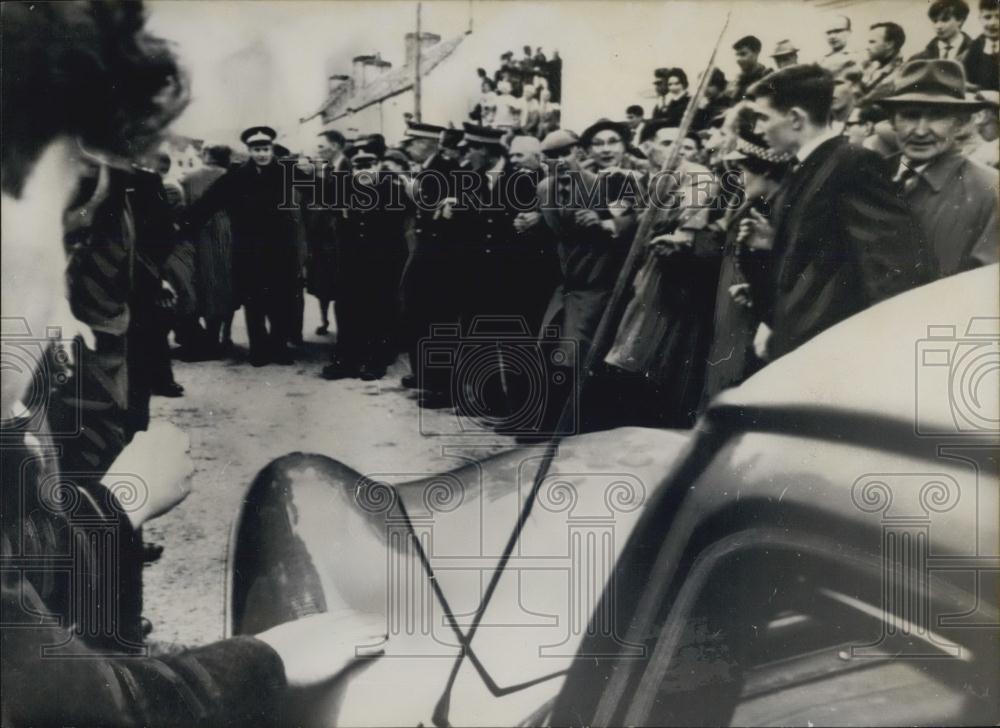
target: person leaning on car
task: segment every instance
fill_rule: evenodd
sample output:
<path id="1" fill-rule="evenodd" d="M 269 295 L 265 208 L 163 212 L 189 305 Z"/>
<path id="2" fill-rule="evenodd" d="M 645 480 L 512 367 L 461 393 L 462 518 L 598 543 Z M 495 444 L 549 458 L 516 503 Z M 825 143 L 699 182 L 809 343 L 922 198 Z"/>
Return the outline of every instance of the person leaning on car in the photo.
<path id="1" fill-rule="evenodd" d="M 168 511 L 188 494 L 183 480 L 191 472 L 186 435 L 162 422 L 139 435 L 111 467 L 111 472 L 138 474 L 142 482 L 131 507 L 127 492 L 101 483 L 77 483 L 72 473 L 60 473 L 38 401 L 24 395 L 38 369 L 5 367 L 0 391 L 2 480 L 0 662 L 3 678 L 0 724 L 193 725 L 251 724 L 271 719 L 285 687 L 316 684 L 337 674 L 354 659 L 356 645 L 372 644 L 384 630 L 380 622 L 345 609 L 280 625 L 257 635 L 229 639 L 161 659 L 146 657 L 141 645 L 127 639 L 95 647 L 89 630 L 96 625 L 114 628 L 115 615 L 106 613 L 105 595 L 119 588 L 113 569 L 91 567 L 117 563 L 120 554 L 103 546 L 122 547 L 142 522 Z M 3 316 L 19 319 L 30 333 L 44 332 L 65 313 L 65 219 L 82 174 L 81 147 L 126 156 L 147 146 L 186 105 L 186 84 L 164 42 L 143 33 L 143 6 L 136 2 L 11 3 L 4 5 L 3 66 L 20 70 L 2 76 L 2 248 L 4 283 L 1 293 Z M 83 523 L 102 538 L 78 539 Z M 70 580 L 64 576 L 66 554 L 75 554 Z M 5 328 L 2 347 L 18 347 Z"/>

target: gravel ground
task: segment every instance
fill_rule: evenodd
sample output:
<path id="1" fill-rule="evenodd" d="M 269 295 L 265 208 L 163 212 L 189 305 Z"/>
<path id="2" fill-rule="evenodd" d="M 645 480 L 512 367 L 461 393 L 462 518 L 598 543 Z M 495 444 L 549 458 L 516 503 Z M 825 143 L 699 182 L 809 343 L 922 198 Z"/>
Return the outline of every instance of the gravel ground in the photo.
<path id="1" fill-rule="evenodd" d="M 419 410 L 413 392 L 400 387 L 399 378 L 410 370 L 402 357 L 380 382 L 363 382 L 355 379 L 327 382 L 319 376 L 333 337 L 311 335 L 319 323 L 314 300 L 307 299 L 306 342 L 297 365 L 254 368 L 240 359 L 192 363 L 174 362 L 174 374 L 187 392 L 179 399 L 153 399 L 153 418 L 169 420 L 189 434 L 195 469 L 190 497 L 172 511 L 144 527 L 144 539 L 164 545 L 163 558 L 144 569 L 145 614 L 153 623 L 152 643 L 203 644 L 223 637 L 226 560 L 231 526 L 237 516 L 243 495 L 257 472 L 271 460 L 292 451 L 317 452 L 337 459 L 361 472 L 437 472 L 455 461 L 442 457 L 442 445 L 448 438 L 421 435 L 421 421 L 425 431 L 458 432 L 459 426 L 451 410 Z M 495 436 L 477 443 L 483 456 L 514 445 L 510 438 Z M 246 340 L 241 312 L 234 323 L 234 341 L 245 348 Z"/>

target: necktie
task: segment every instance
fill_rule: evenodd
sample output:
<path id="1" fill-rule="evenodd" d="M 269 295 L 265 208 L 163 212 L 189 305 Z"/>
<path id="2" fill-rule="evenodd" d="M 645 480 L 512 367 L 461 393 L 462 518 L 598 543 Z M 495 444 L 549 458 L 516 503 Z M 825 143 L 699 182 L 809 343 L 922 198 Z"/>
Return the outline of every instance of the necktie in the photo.
<path id="1" fill-rule="evenodd" d="M 1000 40 L 991 40 L 989 46 L 988 55 L 995 56 L 1000 52 Z"/>
<path id="2" fill-rule="evenodd" d="M 916 187 L 919 181 L 919 173 L 915 170 L 906 166 L 902 166 L 894 179 L 897 184 L 904 194 L 910 194 Z"/>
<path id="3" fill-rule="evenodd" d="M 944 49 L 942 55 L 942 59 L 951 59 L 951 51 L 952 47 L 951 43 L 945 41 L 943 45 L 944 45 Z"/>

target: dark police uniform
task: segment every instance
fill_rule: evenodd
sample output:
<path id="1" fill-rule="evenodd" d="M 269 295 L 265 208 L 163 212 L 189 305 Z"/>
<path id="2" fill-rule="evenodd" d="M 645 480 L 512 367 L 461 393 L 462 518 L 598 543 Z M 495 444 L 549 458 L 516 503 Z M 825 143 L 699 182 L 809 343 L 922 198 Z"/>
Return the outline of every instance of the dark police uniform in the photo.
<path id="1" fill-rule="evenodd" d="M 233 275 L 237 295 L 244 305 L 252 362 L 257 365 L 275 361 L 288 364 L 286 343 L 290 338 L 291 306 L 299 276 L 298 232 L 290 181 L 276 160 L 262 166 L 250 160 L 220 178 L 187 212 L 188 223 L 197 229 L 218 209 L 224 209 L 230 216 L 233 234 Z M 247 133 L 265 129 L 260 133 L 273 139 L 276 133 L 265 127 L 254 127 L 243 134 L 253 144 L 257 136 Z"/>

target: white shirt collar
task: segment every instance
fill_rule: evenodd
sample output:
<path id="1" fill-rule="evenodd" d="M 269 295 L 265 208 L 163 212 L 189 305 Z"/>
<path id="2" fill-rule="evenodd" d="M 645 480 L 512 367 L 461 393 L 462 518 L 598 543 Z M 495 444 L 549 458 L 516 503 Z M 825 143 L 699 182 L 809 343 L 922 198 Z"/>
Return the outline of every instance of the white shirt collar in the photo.
<path id="1" fill-rule="evenodd" d="M 808 142 L 803 144 L 795 155 L 800 163 L 804 162 L 818 147 L 828 140 L 833 139 L 839 136 L 838 132 L 832 128 L 827 128 L 825 131 Z"/>

